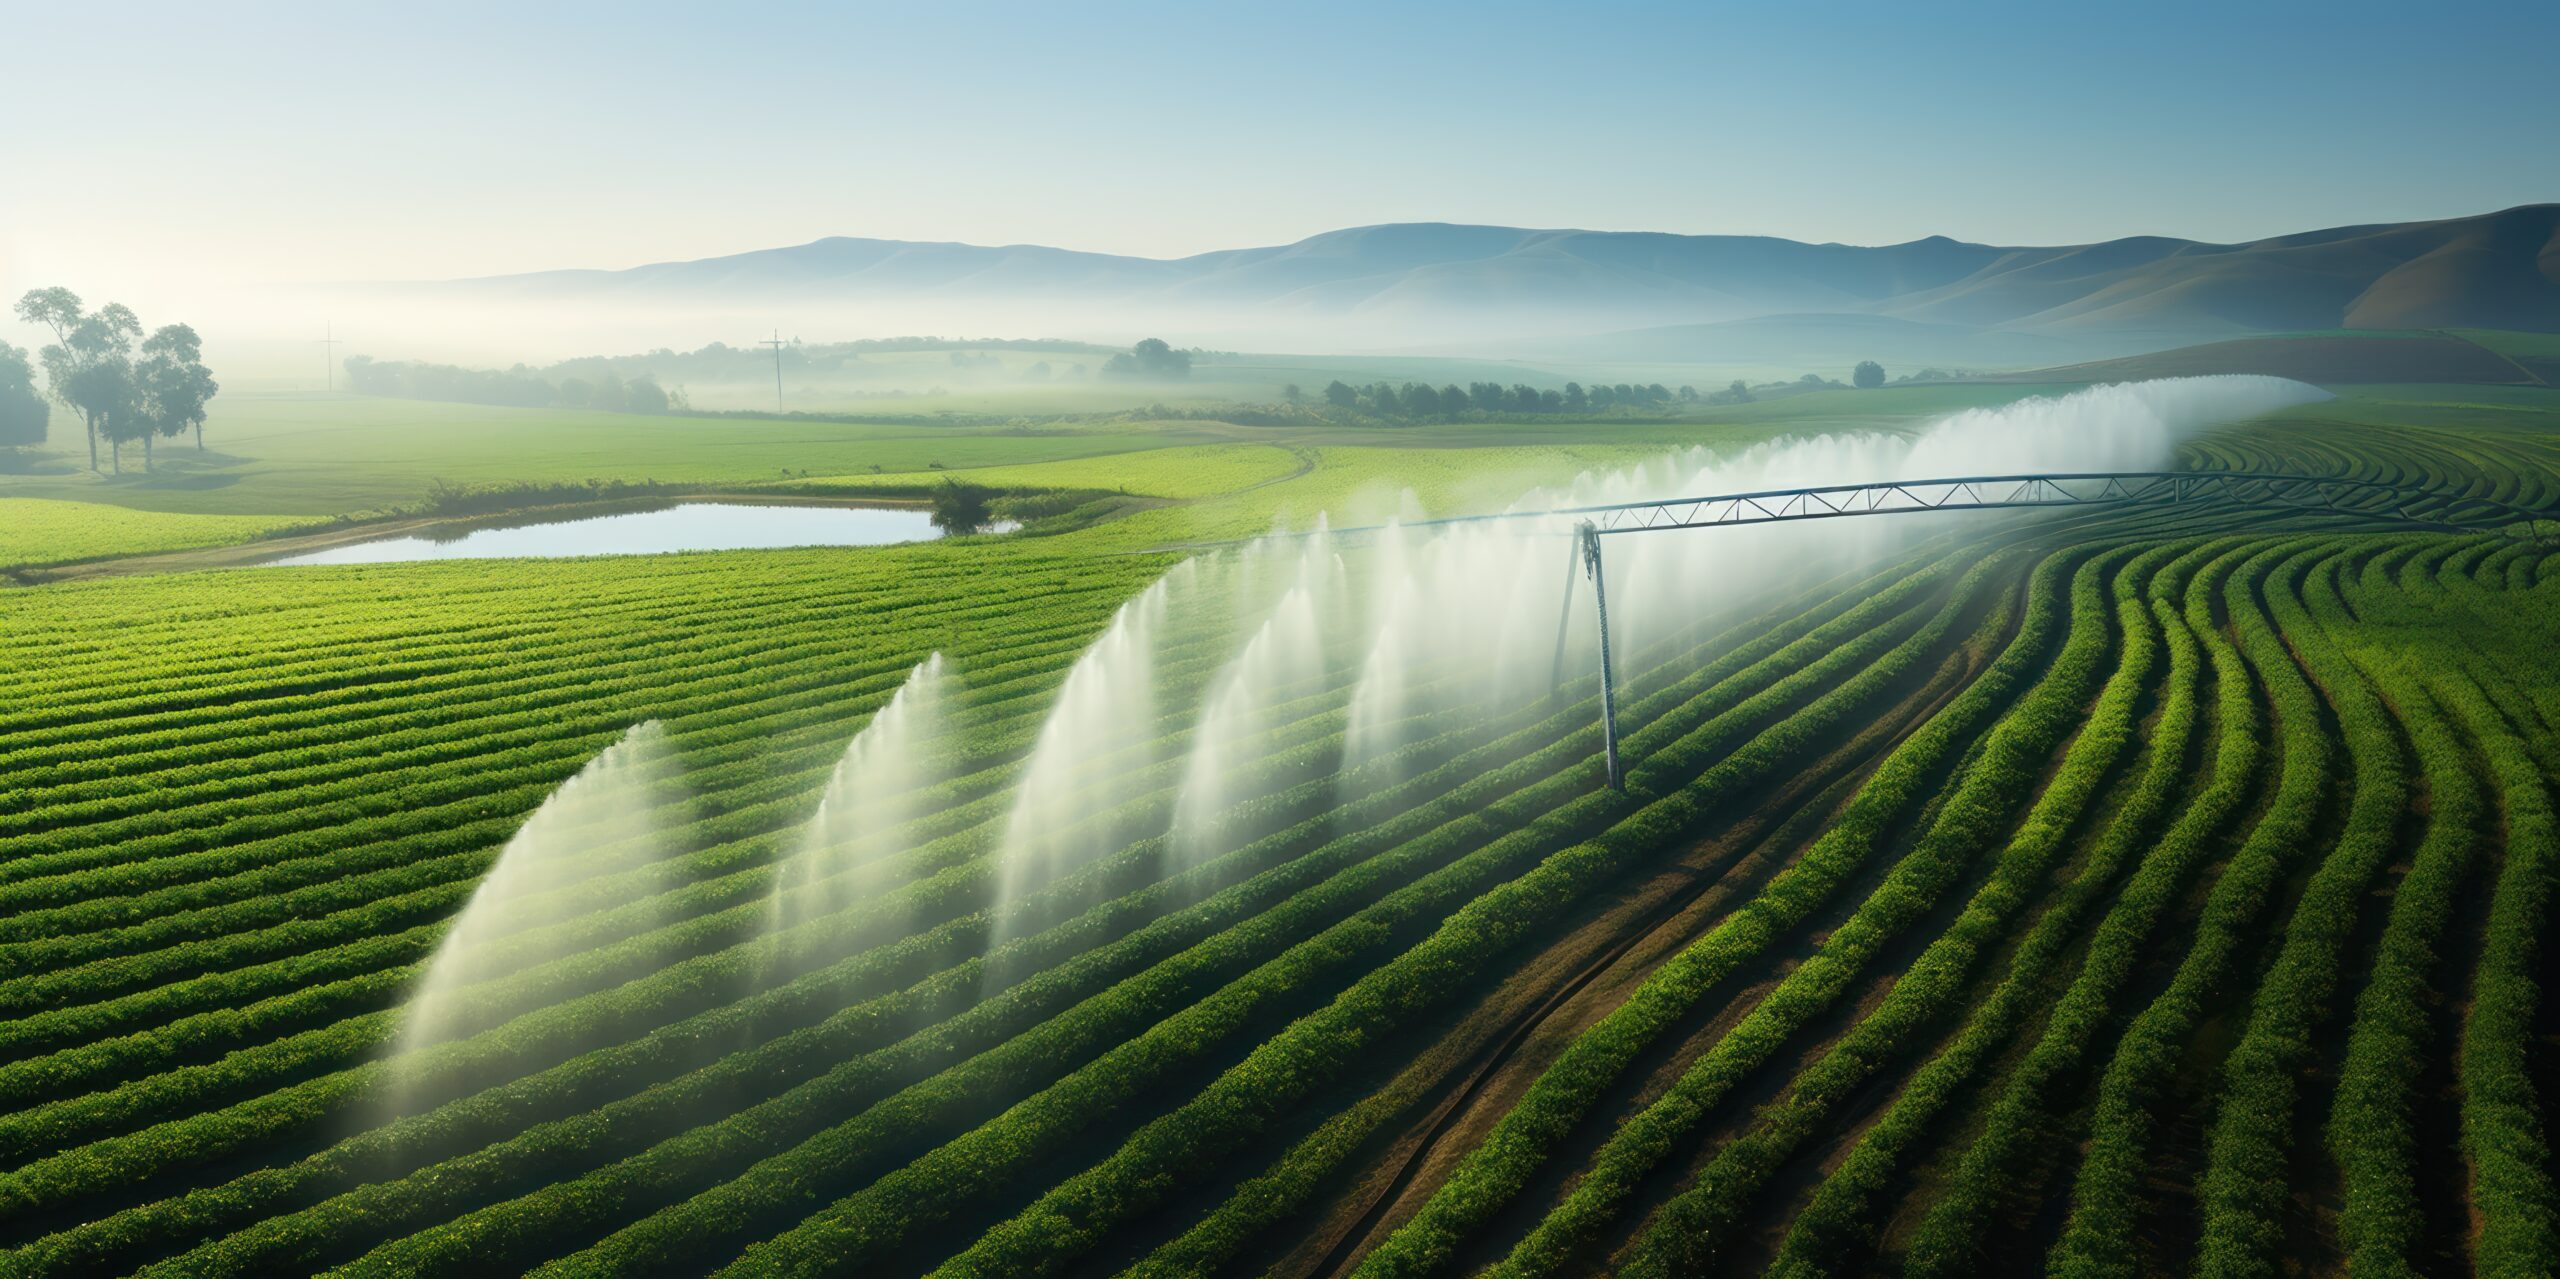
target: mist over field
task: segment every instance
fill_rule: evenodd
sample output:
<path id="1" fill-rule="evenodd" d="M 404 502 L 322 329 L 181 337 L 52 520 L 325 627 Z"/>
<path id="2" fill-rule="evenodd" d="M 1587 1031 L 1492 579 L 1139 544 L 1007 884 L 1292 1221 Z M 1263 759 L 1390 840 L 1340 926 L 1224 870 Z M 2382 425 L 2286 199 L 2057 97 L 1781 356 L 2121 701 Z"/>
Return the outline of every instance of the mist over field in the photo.
<path id="1" fill-rule="evenodd" d="M 2003 370 L 2070 364 L 2255 333 L 2544 326 L 2560 308 L 2560 282 L 2546 265 L 2560 239 L 2560 204 L 2434 222 L 2321 230 L 2234 246 L 2156 237 L 2080 246 L 2011 249 L 1936 236 L 1877 248 L 1776 239 L 1408 223 L 1348 229 L 1278 246 L 1157 259 L 1053 249 L 838 238 L 699 261 L 458 280 L 283 286 L 204 297 L 143 295 L 152 312 L 189 311 L 214 348 L 256 378 L 297 379 L 335 352 L 486 367 L 756 342 L 771 336 L 816 343 L 909 336 L 1070 340 L 1119 348 L 1146 336 L 1206 349 L 1752 367 L 1881 359 L 1943 367 Z"/>

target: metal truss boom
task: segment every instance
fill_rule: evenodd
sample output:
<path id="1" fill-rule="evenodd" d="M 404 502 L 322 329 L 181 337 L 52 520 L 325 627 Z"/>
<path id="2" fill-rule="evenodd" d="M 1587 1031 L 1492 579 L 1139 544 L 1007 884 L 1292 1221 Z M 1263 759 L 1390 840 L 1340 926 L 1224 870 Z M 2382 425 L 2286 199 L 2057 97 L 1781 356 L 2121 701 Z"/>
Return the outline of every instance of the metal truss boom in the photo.
<path id="1" fill-rule="evenodd" d="M 2549 519 L 2553 513 L 2489 498 L 2369 480 L 2264 472 L 2215 471 L 2046 473 L 1956 477 L 1768 490 L 1563 509 L 1550 514 L 1579 516 L 1595 525 L 1600 534 L 1764 523 L 1889 513 L 2212 501 L 2251 506 L 2286 507 L 2455 527 L 2458 515 L 2516 520 Z"/>
<path id="2" fill-rule="evenodd" d="M 2098 507 L 2207 502 L 2397 521 L 2446 530 L 2483 530 L 2523 523 L 2536 538 L 2560 530 L 2560 508 L 2523 506 L 2500 498 L 2383 481 L 2274 472 L 2204 470 L 2056 472 L 1954 477 L 1790 488 L 1538 510 L 1524 510 L 1331 530 L 1332 536 L 1351 537 L 1388 531 L 1514 521 L 1550 521 L 1547 531 L 1572 537 L 1568 576 L 1578 571 L 1592 582 L 1601 653 L 1602 730 L 1608 782 L 1623 790 L 1601 538 L 1623 534 L 1890 514 L 2065 507 Z M 1556 678 L 1561 688 L 1571 591 L 1557 633 Z"/>
<path id="3" fill-rule="evenodd" d="M 1573 561 L 1592 582 L 1600 648 L 1601 712 L 1607 784 L 1624 790 L 1615 708 L 1615 686 L 1600 538 L 1615 534 L 1760 524 L 1893 513 L 2214 502 L 2390 519 L 2439 528 L 2477 527 L 2462 520 L 2539 524 L 2560 514 L 2496 499 L 2368 480 L 2261 472 L 2211 471 L 2050 473 L 1958 477 L 1770 490 L 1431 521 L 1436 524 L 1531 518 L 1573 518 Z M 1557 661 L 1560 675 L 1565 631 L 1560 618 Z"/>

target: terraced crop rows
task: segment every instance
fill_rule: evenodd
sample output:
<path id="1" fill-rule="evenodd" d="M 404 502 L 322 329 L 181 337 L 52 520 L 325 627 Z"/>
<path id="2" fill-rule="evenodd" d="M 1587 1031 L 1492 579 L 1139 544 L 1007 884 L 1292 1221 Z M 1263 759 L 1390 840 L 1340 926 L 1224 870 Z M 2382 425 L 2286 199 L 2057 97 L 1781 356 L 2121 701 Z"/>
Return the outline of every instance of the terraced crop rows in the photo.
<path id="1" fill-rule="evenodd" d="M 1422 715 L 1396 757 L 1344 769 L 1344 668 L 1289 689 L 1233 786 L 1255 840 L 1188 870 L 1142 839 L 1018 900 L 999 899 L 994 851 L 1012 785 L 1060 678 L 1111 611 L 1169 561 L 1049 544 L 198 575 L 45 588 L 0 603 L 0 1270 L 37 1274 L 1309 1273 L 2073 1272 L 2330 1270 L 2548 1274 L 2560 1265 L 2560 1213 L 2544 1120 L 2560 1071 L 2544 926 L 2559 852 L 2560 684 L 2546 668 L 2560 609 L 2560 560 L 2529 539 L 2360 527 L 2323 517 L 2178 509 L 2011 521 L 1627 654 L 1629 792 L 1598 788 L 1593 680 L 1489 725 Z M 683 766 L 681 855 L 627 873 L 648 903 L 560 921 L 579 948 L 499 983 L 535 1009 L 428 1052 L 389 1109 L 383 1056 L 409 985 L 500 842 L 578 764 L 643 717 L 665 721 Z M 828 913 L 782 933 L 765 927 L 776 877 L 839 750 L 913 662 L 940 648 L 968 675 L 970 698 L 926 812 L 824 892 Z M 2543 436 L 2341 425 L 2322 433 L 2229 431 L 2194 446 L 2198 464 L 2358 475 L 2537 505 L 2560 493 Z M 1177 745 L 1225 648 L 1204 632 L 1172 646 L 1156 737 Z M 1115 819 L 1162 830 L 1181 777 L 1163 764 Z"/>

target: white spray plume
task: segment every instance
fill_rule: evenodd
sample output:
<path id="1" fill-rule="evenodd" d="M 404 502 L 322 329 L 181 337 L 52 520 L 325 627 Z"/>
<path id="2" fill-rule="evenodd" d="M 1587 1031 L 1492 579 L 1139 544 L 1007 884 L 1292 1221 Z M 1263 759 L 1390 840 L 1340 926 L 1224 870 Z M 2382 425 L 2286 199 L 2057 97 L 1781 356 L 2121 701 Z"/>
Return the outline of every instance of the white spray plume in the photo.
<path id="1" fill-rule="evenodd" d="M 1176 869 L 1231 849 L 1250 833 L 1222 825 L 1234 779 L 1275 723 L 1280 703 L 1334 664 L 1351 664 L 1344 766 L 1361 769 L 1399 749 L 1415 725 L 1518 711 L 1596 664 L 1596 625 L 1573 551 L 1572 520 L 1556 516 L 1417 527 L 1401 519 L 1370 535 L 1348 575 L 1326 531 L 1261 539 L 1218 563 L 1238 589 L 1231 623 L 1239 644 L 1206 688 L 1170 824 Z M 1909 432 L 1872 431 L 1774 439 L 1723 455 L 1703 448 L 1521 497 L 1520 512 L 1791 487 L 2034 472 L 2167 469 L 2184 437 L 2204 427 L 2326 398 L 2316 387 L 2269 377 L 2203 377 L 2105 386 L 1946 415 Z M 1155 714 L 1154 645 L 1169 612 L 1195 603 L 1160 581 L 1122 610 L 1069 676 L 1035 746 L 1004 840 L 1002 877 L 1008 901 L 1126 840 L 1164 832 L 1104 830 L 1087 820 L 1137 794 L 1129 779 L 1156 761 L 1144 750 Z M 1788 581 L 1819 580 L 1946 528 L 1950 515 L 1894 516 L 1655 533 L 1607 540 L 1612 638 L 1621 654 L 1636 653 Z M 1345 576 L 1365 577 L 1362 606 L 1350 606 Z"/>
<path id="2" fill-rule="evenodd" d="M 676 801 L 674 767 L 662 725 L 653 720 L 636 725 L 554 791 L 510 839 L 441 940 L 403 1014 L 397 1045 L 403 1054 L 467 1035 L 532 1006 L 520 1001 L 499 1003 L 484 985 L 606 940 L 574 925 L 581 919 L 629 905 L 652 891 L 644 877 L 624 875 L 667 855 L 667 807 Z M 644 923 L 615 931 L 625 936 L 648 926 Z"/>
<path id="3" fill-rule="evenodd" d="M 896 693 L 853 738 L 834 769 L 816 811 L 804 829 L 798 848 L 787 858 L 774 882 L 772 927 L 781 931 L 840 911 L 853 904 L 844 874 L 860 865 L 902 851 L 884 841 L 922 816 L 924 795 L 944 778 L 932 754 L 946 727 L 946 707 L 954 677 L 940 652 L 913 667 Z"/>
<path id="4" fill-rule="evenodd" d="M 999 846 L 999 903 L 1015 900 L 1131 838 L 1104 816 L 1143 793 L 1143 775 L 1154 766 L 1157 666 L 1166 620 L 1178 595 L 1187 603 L 1198 569 L 1188 560 L 1119 608 L 1103 633 L 1069 670 L 1028 757 Z"/>

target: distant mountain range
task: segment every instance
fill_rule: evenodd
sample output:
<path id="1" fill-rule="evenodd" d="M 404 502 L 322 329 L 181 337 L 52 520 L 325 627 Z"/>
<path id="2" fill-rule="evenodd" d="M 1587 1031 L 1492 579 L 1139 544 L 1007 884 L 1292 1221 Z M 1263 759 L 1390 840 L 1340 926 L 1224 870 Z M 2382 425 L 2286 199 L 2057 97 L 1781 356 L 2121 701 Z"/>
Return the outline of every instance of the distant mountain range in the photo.
<path id="1" fill-rule="evenodd" d="M 2209 336 L 2264 331 L 2478 327 L 2560 331 L 2560 203 L 2456 219 L 2327 229 L 2232 245 L 2149 236 L 2062 247 L 2002 247 L 1935 237 L 1877 248 L 1771 238 L 1410 223 L 1337 230 L 1287 245 L 1160 260 L 1037 247 L 830 238 L 803 245 L 613 271 L 569 270 L 455 282 L 438 288 L 613 305 L 1042 302 L 1132 308 L 1150 315 L 1287 313 L 1427 331 L 1436 323 L 1500 321 L 1512 331 L 1556 334 L 1807 315 L 1871 317 L 1972 333 L 1990 330 L 2069 336 L 2140 333 Z"/>

